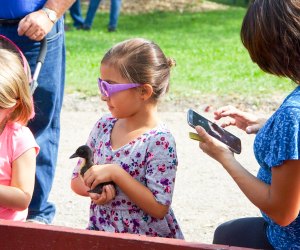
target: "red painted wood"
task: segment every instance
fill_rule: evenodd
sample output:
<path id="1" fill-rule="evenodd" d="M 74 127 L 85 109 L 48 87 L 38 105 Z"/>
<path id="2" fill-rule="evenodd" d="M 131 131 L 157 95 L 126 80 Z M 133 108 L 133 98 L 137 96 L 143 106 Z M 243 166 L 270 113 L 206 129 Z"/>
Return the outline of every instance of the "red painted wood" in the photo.
<path id="1" fill-rule="evenodd" d="M 58 250 L 84 250 L 92 250 L 96 249 L 107 250 L 153 250 L 180 250 L 185 249 L 190 250 L 194 249 L 209 250 L 242 250 L 247 248 L 241 248 L 217 245 L 196 243 L 188 242 L 183 240 L 141 236 L 130 234 L 121 234 L 102 232 L 48 225 L 43 225 L 30 223 L 7 221 L 2 220 L 0 223 L 0 250 L 29 250 L 42 249 L 49 250 L 53 249 Z"/>

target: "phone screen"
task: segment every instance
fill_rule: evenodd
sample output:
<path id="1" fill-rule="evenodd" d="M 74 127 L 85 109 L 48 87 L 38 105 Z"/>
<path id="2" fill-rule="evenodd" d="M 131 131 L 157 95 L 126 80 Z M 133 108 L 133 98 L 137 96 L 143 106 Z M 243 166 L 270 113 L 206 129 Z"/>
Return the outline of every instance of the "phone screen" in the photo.
<path id="1" fill-rule="evenodd" d="M 188 123 L 191 127 L 196 128 L 194 127 L 199 125 L 199 126 L 203 127 L 206 131 L 206 132 L 212 136 L 225 144 L 234 152 L 238 154 L 242 153 L 241 152 L 241 142 L 239 138 L 227 131 L 221 127 L 202 116 L 191 109 L 189 109 L 188 112 L 187 117 Z"/>

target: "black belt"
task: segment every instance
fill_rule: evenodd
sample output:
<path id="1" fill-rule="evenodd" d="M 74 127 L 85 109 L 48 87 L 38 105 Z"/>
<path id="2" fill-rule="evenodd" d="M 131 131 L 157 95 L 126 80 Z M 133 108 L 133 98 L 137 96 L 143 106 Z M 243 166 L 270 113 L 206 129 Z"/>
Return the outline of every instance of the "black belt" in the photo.
<path id="1" fill-rule="evenodd" d="M 0 19 L 0 26 L 9 26 L 18 25 L 21 19 Z"/>

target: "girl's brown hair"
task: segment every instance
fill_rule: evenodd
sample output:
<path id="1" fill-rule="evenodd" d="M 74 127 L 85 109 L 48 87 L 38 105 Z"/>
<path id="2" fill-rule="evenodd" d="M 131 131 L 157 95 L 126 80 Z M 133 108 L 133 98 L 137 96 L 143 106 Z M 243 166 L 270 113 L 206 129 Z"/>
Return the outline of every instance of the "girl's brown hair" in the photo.
<path id="1" fill-rule="evenodd" d="M 117 44 L 107 52 L 101 62 L 101 64 L 109 65 L 118 70 L 123 77 L 133 83 L 150 84 L 153 89 L 153 98 L 157 99 L 166 93 L 169 88 L 170 72 L 170 68 L 175 65 L 175 60 L 166 57 L 158 45 L 151 41 L 140 38 L 135 38 L 133 39 L 127 40 Z"/>
<path id="2" fill-rule="evenodd" d="M 23 125 L 27 123 L 33 113 L 33 105 L 30 93 L 29 86 L 29 80 L 24 70 L 24 68 L 18 56 L 12 52 L 4 49 L 0 49 L 0 108 L 5 109 L 14 107 L 13 111 L 8 119 L 9 121 L 18 122 Z"/>
<path id="3" fill-rule="evenodd" d="M 296 0 L 253 0 L 250 4 L 247 12 L 244 18 L 241 30 L 241 39 L 244 45 L 247 49 L 253 61 L 258 64 L 260 68 L 266 72 L 279 76 L 287 77 L 299 84 L 300 82 L 300 71 L 299 67 L 300 63 L 300 1 Z"/>

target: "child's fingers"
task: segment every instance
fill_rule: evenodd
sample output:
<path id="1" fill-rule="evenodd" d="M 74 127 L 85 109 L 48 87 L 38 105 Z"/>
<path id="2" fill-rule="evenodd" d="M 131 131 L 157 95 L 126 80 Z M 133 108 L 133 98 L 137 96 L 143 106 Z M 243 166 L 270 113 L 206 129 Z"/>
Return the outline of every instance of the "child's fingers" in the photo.
<path id="1" fill-rule="evenodd" d="M 94 189 L 99 183 L 97 182 L 95 178 L 91 173 L 87 171 L 84 176 L 84 181 L 85 185 L 89 187 L 90 189 Z"/>
<path id="2" fill-rule="evenodd" d="M 111 200 L 112 199 L 116 196 L 116 191 L 113 185 L 105 185 L 104 188 L 104 190 L 107 196 L 107 199 Z"/>
<path id="3" fill-rule="evenodd" d="M 102 194 L 90 194 L 90 196 L 94 203 L 98 205 L 102 205 L 106 203 L 107 199 L 106 193 L 104 192 L 100 193 Z"/>
<path id="4" fill-rule="evenodd" d="M 89 193 L 90 198 L 94 200 L 96 200 L 100 198 L 102 196 L 99 194 L 93 193 Z"/>

